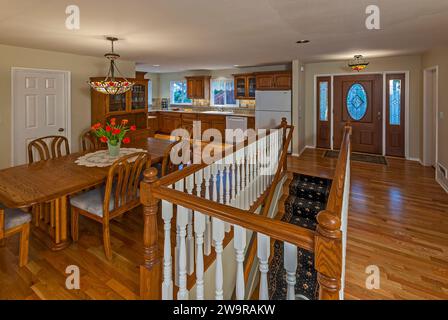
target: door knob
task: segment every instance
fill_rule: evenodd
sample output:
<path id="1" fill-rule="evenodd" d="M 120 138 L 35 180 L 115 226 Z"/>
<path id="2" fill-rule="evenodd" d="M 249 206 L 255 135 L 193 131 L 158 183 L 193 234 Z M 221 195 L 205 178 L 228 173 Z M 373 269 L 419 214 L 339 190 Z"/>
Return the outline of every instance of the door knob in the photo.
<path id="1" fill-rule="evenodd" d="M 63 128 L 59 128 L 58 132 L 59 131 L 60 132 L 64 132 L 66 130 Z"/>
<path id="2" fill-rule="evenodd" d="M 382 118 L 382 113 L 380 112 L 378 112 L 377 117 L 378 120 L 381 120 Z"/>

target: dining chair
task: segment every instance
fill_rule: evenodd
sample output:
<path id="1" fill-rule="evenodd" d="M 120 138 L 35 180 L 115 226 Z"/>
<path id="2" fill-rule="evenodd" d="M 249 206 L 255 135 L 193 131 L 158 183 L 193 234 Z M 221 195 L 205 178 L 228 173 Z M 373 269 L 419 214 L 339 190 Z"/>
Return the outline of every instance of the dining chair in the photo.
<path id="1" fill-rule="evenodd" d="M 70 154 L 70 149 L 67 137 L 61 136 L 47 136 L 36 139 L 32 141 L 28 144 L 28 150 L 29 162 L 30 164 L 34 163 L 38 161 L 43 161 L 57 158 L 66 155 Z M 38 227 L 41 220 L 48 221 L 53 220 L 54 214 L 53 206 L 52 202 L 48 203 L 43 203 L 34 205 L 32 209 L 35 217 L 35 223 Z M 35 158 L 38 154 L 39 159 Z"/>
<path id="2" fill-rule="evenodd" d="M 110 168 L 105 186 L 101 188 L 94 189 L 84 193 L 75 196 L 70 199 L 70 203 L 72 208 L 71 215 L 71 230 L 72 238 L 74 242 L 78 241 L 79 227 L 78 221 L 80 214 L 102 224 L 103 228 L 103 241 L 106 258 L 111 261 L 112 255 L 110 240 L 110 221 L 139 206 L 140 205 L 139 192 L 139 186 L 141 179 L 142 172 L 150 167 L 150 156 L 145 152 L 138 152 L 118 159 Z"/>
<path id="3" fill-rule="evenodd" d="M 96 151 L 100 149 L 104 146 L 99 140 L 97 136 L 90 130 L 89 130 L 82 135 L 82 150 L 85 152 L 92 152 Z"/>
<path id="4" fill-rule="evenodd" d="M 70 154 L 70 149 L 67 137 L 61 136 L 49 136 L 32 140 L 28 145 L 29 164 L 36 162 L 35 155 L 38 154 L 39 156 L 39 161 L 41 161 L 58 158 L 59 157 Z"/>
<path id="5" fill-rule="evenodd" d="M 23 212 L 17 209 L 8 209 L 0 205 L 0 242 L 7 238 L 15 234 L 20 233 L 19 266 L 21 267 L 25 266 L 28 262 L 29 240 L 30 226 L 31 218 L 31 214 Z"/>

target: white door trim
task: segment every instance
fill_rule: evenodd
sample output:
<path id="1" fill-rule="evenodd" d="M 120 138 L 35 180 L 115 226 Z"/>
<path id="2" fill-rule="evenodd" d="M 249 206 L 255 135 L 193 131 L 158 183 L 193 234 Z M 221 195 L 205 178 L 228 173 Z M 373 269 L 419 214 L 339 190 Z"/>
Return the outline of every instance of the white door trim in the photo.
<path id="1" fill-rule="evenodd" d="M 436 132 L 435 139 L 435 158 L 436 176 L 436 180 L 437 178 L 438 152 L 438 138 L 439 106 L 439 99 L 438 95 L 439 89 L 439 66 L 434 66 L 423 69 L 423 73 L 423 141 L 422 164 L 427 166 L 427 155 L 425 151 L 426 142 L 428 133 L 427 122 L 427 116 L 428 118 L 427 109 L 428 107 L 426 98 L 427 90 L 427 73 L 430 71 L 435 71 L 436 80 L 435 87 L 435 95 L 436 95 L 434 103 L 434 111 L 436 119 L 435 128 Z"/>
<path id="2" fill-rule="evenodd" d="M 72 150 L 71 137 L 71 72 L 63 70 L 41 69 L 34 68 L 12 67 L 11 70 L 11 166 L 14 166 L 15 161 L 14 156 L 15 151 L 14 148 L 14 142 L 15 134 L 14 130 L 15 120 L 14 96 L 14 85 L 16 77 L 16 73 L 19 71 L 49 72 L 59 73 L 64 76 L 64 89 L 66 93 L 64 102 L 65 118 L 66 122 L 65 127 L 65 135 L 69 141 L 70 150 Z"/>
<path id="3" fill-rule="evenodd" d="M 385 157 L 386 153 L 386 108 L 386 80 L 386 74 L 405 74 L 406 89 L 405 102 L 405 158 L 409 160 L 410 159 L 409 152 L 409 138 L 410 132 L 409 127 L 410 117 L 409 113 L 410 95 L 409 89 L 410 89 L 410 70 L 404 70 L 402 71 L 390 71 L 368 72 L 359 73 L 359 75 L 370 75 L 374 74 L 383 75 L 383 123 L 382 127 L 383 133 L 382 148 L 382 152 Z M 332 81 L 332 111 L 333 113 L 334 93 L 334 77 L 339 76 L 349 76 L 358 75 L 353 73 L 332 73 L 328 74 L 314 74 L 314 95 L 313 99 L 314 103 L 313 114 L 314 131 L 313 129 L 314 141 L 314 147 L 317 147 L 317 127 L 316 123 L 317 111 L 317 98 L 316 100 L 317 91 L 316 82 L 318 77 L 322 77 L 324 76 L 331 77 Z M 331 146 L 333 151 L 333 134 L 334 118 L 332 114 L 331 124 L 332 130 L 331 139 L 332 141 Z"/>

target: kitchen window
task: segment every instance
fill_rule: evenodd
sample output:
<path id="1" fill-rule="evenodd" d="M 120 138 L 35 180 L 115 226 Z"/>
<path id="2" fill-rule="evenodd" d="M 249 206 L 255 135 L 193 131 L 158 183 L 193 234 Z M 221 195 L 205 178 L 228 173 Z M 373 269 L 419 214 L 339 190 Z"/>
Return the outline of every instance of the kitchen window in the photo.
<path id="1" fill-rule="evenodd" d="M 177 104 L 181 105 L 184 104 L 190 105 L 192 104 L 192 100 L 188 98 L 187 93 L 187 84 L 186 80 L 182 80 L 184 81 L 171 81 L 170 84 L 170 92 L 171 104 Z"/>
<path id="2" fill-rule="evenodd" d="M 214 106 L 235 106 L 236 104 L 234 89 L 234 81 L 232 80 L 222 79 L 224 80 L 212 80 L 211 85 L 211 104 Z"/>

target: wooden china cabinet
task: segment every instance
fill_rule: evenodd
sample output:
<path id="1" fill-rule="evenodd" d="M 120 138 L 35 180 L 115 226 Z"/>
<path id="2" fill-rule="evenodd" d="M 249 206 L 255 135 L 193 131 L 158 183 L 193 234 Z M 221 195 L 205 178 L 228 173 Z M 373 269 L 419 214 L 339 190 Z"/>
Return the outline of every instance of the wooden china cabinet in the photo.
<path id="1" fill-rule="evenodd" d="M 128 78 L 128 80 L 136 83 L 128 92 L 118 95 L 109 95 L 103 94 L 91 89 L 91 121 L 92 125 L 99 122 L 104 125 L 112 118 L 116 118 L 118 122 L 124 119 L 129 120 L 129 125 L 137 125 L 137 131 L 133 132 L 129 132 L 131 139 L 141 139 L 149 136 L 149 131 L 147 126 L 148 108 L 148 80 L 144 78 L 145 73 L 141 72 L 136 72 L 136 78 Z M 91 81 L 99 81 L 104 80 L 104 77 L 91 78 Z"/>

